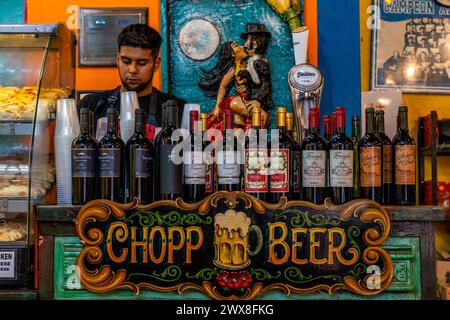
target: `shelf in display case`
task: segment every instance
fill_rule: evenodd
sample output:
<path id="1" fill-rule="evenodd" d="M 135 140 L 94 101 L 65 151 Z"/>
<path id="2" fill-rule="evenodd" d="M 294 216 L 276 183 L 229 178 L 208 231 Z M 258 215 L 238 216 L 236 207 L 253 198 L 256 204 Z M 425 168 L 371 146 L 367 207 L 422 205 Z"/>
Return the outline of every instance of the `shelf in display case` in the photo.
<path id="1" fill-rule="evenodd" d="M 0 135 L 31 135 L 32 133 L 33 124 L 31 119 L 29 120 L 24 120 L 12 119 L 10 120 L 0 120 Z"/>

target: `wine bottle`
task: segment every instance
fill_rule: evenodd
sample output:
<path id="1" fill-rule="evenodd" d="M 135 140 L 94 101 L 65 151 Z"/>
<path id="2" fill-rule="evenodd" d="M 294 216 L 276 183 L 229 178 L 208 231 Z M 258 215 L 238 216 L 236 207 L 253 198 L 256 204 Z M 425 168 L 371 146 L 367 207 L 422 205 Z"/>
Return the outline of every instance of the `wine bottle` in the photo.
<path id="1" fill-rule="evenodd" d="M 323 119 L 324 133 L 324 138 L 328 145 L 331 140 L 333 136 L 333 129 L 332 116 L 330 115 L 325 115 Z M 327 154 L 326 165 L 326 195 L 327 197 L 331 197 L 330 190 L 330 162 L 329 153 Z"/>
<path id="2" fill-rule="evenodd" d="M 384 110 L 378 110 L 375 112 L 376 118 L 376 133 L 383 143 L 383 181 L 381 200 L 382 205 L 389 205 L 393 204 L 393 191 L 394 187 L 393 182 L 393 154 L 392 156 L 393 148 L 392 143 L 389 137 L 385 133 L 384 115 Z"/>
<path id="3" fill-rule="evenodd" d="M 359 175 L 360 177 L 359 162 L 358 145 L 361 138 L 361 122 L 359 116 L 352 116 L 352 137 L 354 154 L 353 159 L 353 171 L 354 169 L 353 178 L 353 198 L 360 198 L 361 194 L 360 186 L 360 182 Z"/>
<path id="4" fill-rule="evenodd" d="M 292 200 L 300 200 L 301 196 L 300 192 L 301 190 L 301 147 L 295 139 L 295 136 L 293 132 L 293 113 L 287 111 L 286 116 L 286 133 L 291 139 L 293 147 L 293 162 L 291 174 L 292 176 L 292 194 L 291 196 Z"/>
<path id="5" fill-rule="evenodd" d="M 343 204 L 353 199 L 353 144 L 351 139 L 346 134 L 346 123 L 345 110 L 336 111 L 336 133 L 329 143 L 330 181 L 330 190 L 332 201 L 335 205 Z"/>
<path id="6" fill-rule="evenodd" d="M 218 151 L 217 163 L 218 175 L 218 191 L 227 191 L 232 192 L 241 190 L 241 178 L 242 166 L 239 162 L 238 145 L 237 139 L 234 135 L 234 131 L 233 112 L 230 110 L 225 110 L 225 130 L 222 142 L 222 150 Z"/>
<path id="7" fill-rule="evenodd" d="M 326 114 L 323 118 L 324 132 L 324 138 L 327 142 L 331 141 L 333 134 L 333 129 L 331 116 L 327 115 Z"/>
<path id="8" fill-rule="evenodd" d="M 218 183 L 217 170 L 214 161 L 211 161 L 211 163 L 206 163 L 205 187 L 205 197 L 215 192 L 218 188 L 217 183 Z M 202 113 L 200 115 L 202 133 L 204 137 L 208 130 L 208 114 Z M 215 149 L 213 149 L 210 155 L 211 159 L 215 159 Z M 211 140 L 211 144 L 216 144 L 214 135 Z M 207 144 L 205 142 L 202 148 L 206 148 Z"/>
<path id="9" fill-rule="evenodd" d="M 80 134 L 73 140 L 71 150 L 72 148 L 72 203 L 75 205 L 82 205 L 96 198 L 96 175 L 97 147 L 97 142 L 90 133 L 89 120 L 89 110 L 86 108 L 80 108 Z"/>
<path id="10" fill-rule="evenodd" d="M 375 111 L 373 107 L 368 107 L 365 109 L 366 119 L 366 133 L 361 139 L 358 145 L 360 168 L 361 197 L 375 201 L 381 202 L 382 179 L 383 165 L 382 159 L 383 157 L 382 150 L 383 144 L 379 137 L 375 134 Z"/>
<path id="11" fill-rule="evenodd" d="M 331 118 L 332 133 L 332 137 L 336 134 L 337 130 L 337 115 L 336 111 L 332 113 Z"/>
<path id="12" fill-rule="evenodd" d="M 205 188 L 206 166 L 203 157 L 203 151 L 202 134 L 199 127 L 199 112 L 193 109 L 190 113 L 190 145 L 189 150 L 185 152 L 183 156 L 184 159 L 183 164 L 183 198 L 186 203 L 196 203 L 201 201 L 205 195 Z"/>
<path id="13" fill-rule="evenodd" d="M 272 203 L 278 203 L 283 195 L 289 200 L 292 199 L 294 183 L 294 176 L 293 172 L 294 166 L 294 161 L 295 143 L 291 137 L 287 134 L 286 113 L 286 107 L 278 107 L 276 117 L 278 132 L 278 146 L 271 144 L 270 157 L 270 174 L 269 185 Z"/>
<path id="14" fill-rule="evenodd" d="M 398 114 L 399 124 L 399 129 L 393 140 L 395 171 L 395 203 L 398 205 L 415 205 L 416 187 L 416 147 L 415 142 L 408 128 L 408 110 L 407 106 L 400 106 Z"/>
<path id="15" fill-rule="evenodd" d="M 146 137 L 146 128 L 145 113 L 143 109 L 139 108 L 135 110 L 135 130 L 133 134 L 129 139 L 126 145 L 127 164 L 129 197 L 128 201 L 132 201 L 134 197 L 139 198 L 141 204 L 150 204 L 153 200 L 153 159 L 154 151 L 152 142 Z"/>
<path id="16" fill-rule="evenodd" d="M 99 181 L 99 198 L 111 200 L 116 202 L 120 202 L 124 201 L 124 184 L 123 180 L 124 156 L 124 143 L 118 135 L 118 116 L 117 111 L 113 108 L 109 108 L 107 112 L 107 132 L 99 142 L 98 151 Z"/>
<path id="17" fill-rule="evenodd" d="M 260 132 L 261 128 L 261 110 L 255 107 L 252 111 L 252 125 L 250 131 L 245 140 L 244 159 L 244 191 L 263 201 L 265 201 L 269 188 L 269 183 L 267 171 L 269 158 L 267 146 L 267 136 L 264 136 L 263 132 Z"/>
<path id="18" fill-rule="evenodd" d="M 305 138 L 301 145 L 302 153 L 302 200 L 312 202 L 316 204 L 323 204 L 326 197 L 326 170 L 327 148 L 327 143 L 320 135 L 320 110 L 316 107 L 311 108 L 308 116 L 309 126 L 309 133 Z"/>
<path id="19" fill-rule="evenodd" d="M 155 196 L 156 200 L 175 200 L 182 196 L 182 164 L 175 160 L 176 155 L 173 152 L 174 146 L 181 142 L 182 138 L 176 140 L 172 140 L 172 135 L 175 130 L 177 130 L 178 118 L 178 108 L 175 100 L 168 100 L 163 105 L 163 111 L 165 108 L 163 123 L 163 127 L 155 138 L 155 157 L 156 161 L 155 172 Z"/>

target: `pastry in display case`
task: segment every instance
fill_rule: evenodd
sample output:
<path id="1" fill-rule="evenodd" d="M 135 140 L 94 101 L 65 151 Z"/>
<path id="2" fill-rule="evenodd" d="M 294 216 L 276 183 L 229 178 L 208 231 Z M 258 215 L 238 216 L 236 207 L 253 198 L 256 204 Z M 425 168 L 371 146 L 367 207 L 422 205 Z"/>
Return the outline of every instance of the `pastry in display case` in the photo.
<path id="1" fill-rule="evenodd" d="M 55 204 L 56 195 L 55 188 L 56 175 L 53 139 L 55 124 L 57 100 L 74 96 L 75 74 L 75 48 L 76 42 L 74 33 L 62 24 L 48 24 L 44 25 L 0 25 L 0 287 L 28 287 L 32 285 L 34 230 L 33 209 L 35 205 L 46 204 Z"/>

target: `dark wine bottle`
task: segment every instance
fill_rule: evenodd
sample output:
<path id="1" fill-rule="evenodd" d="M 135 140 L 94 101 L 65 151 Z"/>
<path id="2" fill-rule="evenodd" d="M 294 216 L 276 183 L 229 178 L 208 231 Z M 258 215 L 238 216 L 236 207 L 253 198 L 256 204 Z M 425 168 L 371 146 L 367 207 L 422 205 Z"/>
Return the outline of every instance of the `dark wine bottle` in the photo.
<path id="1" fill-rule="evenodd" d="M 100 141 L 98 147 L 99 185 L 99 198 L 111 200 L 117 202 L 124 202 L 124 184 L 123 180 L 124 156 L 124 143 L 118 135 L 118 116 L 117 111 L 113 108 L 109 108 L 107 112 L 107 132 Z"/>
<path id="2" fill-rule="evenodd" d="M 90 135 L 89 118 L 89 110 L 86 108 L 80 108 L 80 134 L 72 141 L 72 203 L 75 205 L 82 205 L 96 198 L 96 180 L 97 172 L 96 168 L 97 154 L 97 141 Z"/>
<path id="3" fill-rule="evenodd" d="M 272 142 L 270 153 L 270 174 L 269 185 L 272 203 L 278 203 L 283 195 L 289 200 L 292 200 L 292 198 L 294 187 L 294 176 L 293 172 L 294 168 L 294 161 L 295 143 L 291 137 L 287 134 L 286 107 L 279 107 L 276 114 L 277 118 L 278 138 L 278 148 Z"/>
<path id="4" fill-rule="evenodd" d="M 215 165 L 214 161 L 207 161 L 206 164 L 205 188 L 205 196 L 208 196 L 215 192 L 218 188 L 218 184 L 217 169 Z M 208 114 L 202 113 L 200 115 L 202 133 L 204 137 L 207 136 L 208 126 Z M 213 149 L 210 154 L 211 159 L 215 159 L 215 149 Z M 211 144 L 216 144 L 214 135 L 211 140 Z M 204 143 L 203 148 L 206 148 L 207 144 L 208 143 Z"/>
<path id="5" fill-rule="evenodd" d="M 182 161 L 177 161 L 177 157 L 182 157 L 182 155 L 178 155 L 173 152 L 175 146 L 182 141 L 182 138 L 173 140 L 172 135 L 177 128 L 178 120 L 178 108 L 175 100 L 168 100 L 163 105 L 163 113 L 165 117 L 163 120 L 163 127 L 155 138 L 155 158 L 156 162 L 155 169 L 155 200 L 175 200 L 182 196 Z"/>
<path id="6" fill-rule="evenodd" d="M 395 171 L 395 203 L 398 205 L 415 205 L 416 201 L 416 147 L 415 142 L 408 128 L 408 111 L 407 106 L 400 106 L 398 114 L 399 124 L 399 129 L 393 140 Z"/>
<path id="7" fill-rule="evenodd" d="M 135 130 L 133 135 L 129 139 L 126 146 L 127 163 L 127 167 L 129 186 L 129 197 L 128 201 L 132 201 L 134 197 L 139 198 L 141 204 L 150 204 L 153 200 L 153 160 L 154 150 L 152 142 L 146 137 L 146 126 L 145 113 L 143 109 L 139 108 L 135 110 Z"/>
<path id="8" fill-rule="evenodd" d="M 331 118 L 332 135 L 333 138 L 337 132 L 337 115 L 336 111 L 332 113 Z"/>
<path id="9" fill-rule="evenodd" d="M 361 139 L 358 145 L 360 168 L 360 174 L 361 196 L 363 198 L 381 202 L 382 179 L 383 165 L 383 157 L 382 150 L 383 144 L 379 137 L 375 134 L 375 111 L 373 107 L 368 107 L 365 109 L 366 121 L 366 133 Z"/>
<path id="10" fill-rule="evenodd" d="M 263 201 L 265 201 L 269 188 L 269 181 L 267 172 L 269 161 L 269 156 L 267 146 L 267 136 L 264 136 L 263 132 L 260 132 L 261 128 L 261 110 L 255 107 L 252 111 L 252 126 L 249 135 L 246 136 L 244 154 L 244 187 L 245 192 L 250 194 Z"/>
<path id="11" fill-rule="evenodd" d="M 234 135 L 234 131 L 233 112 L 230 110 L 225 110 L 225 130 L 222 142 L 222 150 L 218 151 L 217 163 L 218 175 L 218 191 L 227 191 L 232 192 L 241 190 L 241 184 L 242 166 L 239 161 L 238 147 L 238 143 L 237 139 Z"/>
<path id="12" fill-rule="evenodd" d="M 352 138 L 354 151 L 353 164 L 353 171 L 354 169 L 353 178 L 353 198 L 360 198 L 361 194 L 360 186 L 360 182 L 359 175 L 360 177 L 359 162 L 358 145 L 361 138 L 361 121 L 359 116 L 352 116 Z"/>
<path id="13" fill-rule="evenodd" d="M 302 200 L 312 202 L 316 204 L 323 204 L 326 197 L 326 173 L 327 147 L 327 143 L 320 135 L 320 113 L 319 108 L 315 107 L 310 109 L 308 117 L 309 125 L 309 133 L 305 138 L 301 145 L 302 153 Z"/>
<path id="14" fill-rule="evenodd" d="M 190 113 L 190 143 L 189 150 L 183 154 L 183 198 L 186 203 L 196 203 L 201 201 L 205 195 L 205 187 L 206 165 L 203 159 L 203 152 L 202 133 L 199 129 L 199 111 L 193 109 Z"/>
<path id="15" fill-rule="evenodd" d="M 390 139 L 385 133 L 384 115 L 384 110 L 376 110 L 375 114 L 376 116 L 376 133 L 383 143 L 383 181 L 381 200 L 382 205 L 389 205 L 393 204 L 393 191 L 394 187 L 393 180 L 393 148 L 392 143 Z"/>
<path id="16" fill-rule="evenodd" d="M 351 139 L 346 134 L 346 123 L 345 110 L 339 109 L 341 110 L 336 111 L 336 133 L 329 143 L 329 150 L 330 190 L 332 202 L 337 205 L 343 204 L 353 199 L 353 144 Z"/>
<path id="17" fill-rule="evenodd" d="M 330 115 L 326 115 L 323 117 L 324 135 L 324 139 L 328 142 L 330 142 L 332 138 L 333 134 L 333 129 L 331 116 Z"/>
<path id="18" fill-rule="evenodd" d="M 293 147 L 293 157 L 291 174 L 292 176 L 292 191 L 291 200 L 300 200 L 301 196 L 301 154 L 301 147 L 295 139 L 295 136 L 293 132 L 293 113 L 287 111 L 286 116 L 286 133 L 291 139 Z"/>

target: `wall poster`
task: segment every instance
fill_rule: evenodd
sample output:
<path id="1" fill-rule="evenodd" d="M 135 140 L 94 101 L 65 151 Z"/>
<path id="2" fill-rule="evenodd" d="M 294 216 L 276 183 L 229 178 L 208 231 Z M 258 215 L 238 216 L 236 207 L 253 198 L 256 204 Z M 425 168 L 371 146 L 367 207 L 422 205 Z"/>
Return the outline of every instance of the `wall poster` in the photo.
<path id="1" fill-rule="evenodd" d="M 375 26 L 373 32 L 372 63 L 371 79 L 372 89 L 398 89 L 404 92 L 437 93 L 450 93 L 450 7 L 443 6 L 434 0 L 375 0 L 374 3 L 378 9 L 375 20 Z"/>

